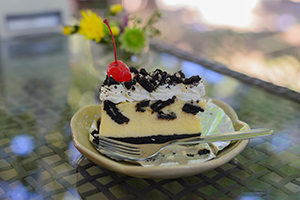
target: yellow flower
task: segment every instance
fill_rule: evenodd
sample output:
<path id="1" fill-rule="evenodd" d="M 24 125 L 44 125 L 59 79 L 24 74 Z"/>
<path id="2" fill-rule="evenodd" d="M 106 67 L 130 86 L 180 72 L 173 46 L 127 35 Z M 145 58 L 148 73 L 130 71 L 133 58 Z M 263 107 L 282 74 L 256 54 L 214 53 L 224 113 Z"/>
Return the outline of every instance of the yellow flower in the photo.
<path id="1" fill-rule="evenodd" d="M 90 11 L 92 10 L 87 10 L 85 11 L 81 11 L 81 16 L 82 14 L 83 18 L 81 18 L 79 26 L 80 27 L 78 32 L 86 37 L 87 41 L 89 39 L 95 40 L 96 42 L 100 42 L 101 40 L 105 35 L 104 31 L 104 27 L 103 23 L 102 18 L 98 16 L 95 12 Z"/>
<path id="2" fill-rule="evenodd" d="M 123 8 L 121 4 L 114 4 L 110 6 L 109 10 L 112 15 L 116 15 L 117 13 L 121 12 Z"/>
<path id="3" fill-rule="evenodd" d="M 65 35 L 70 35 L 74 33 L 75 29 L 73 26 L 64 26 L 62 30 L 62 33 Z"/>
<path id="4" fill-rule="evenodd" d="M 114 36 L 118 36 L 120 32 L 120 28 L 118 26 L 115 26 L 111 27 L 111 30 Z"/>
<path id="5" fill-rule="evenodd" d="M 111 30 L 114 36 L 118 36 L 120 33 L 120 28 L 118 24 L 114 21 L 112 21 L 108 24 L 110 24 Z M 109 28 L 106 26 L 106 28 L 104 28 L 104 31 L 105 35 L 109 35 L 110 36 Z"/>

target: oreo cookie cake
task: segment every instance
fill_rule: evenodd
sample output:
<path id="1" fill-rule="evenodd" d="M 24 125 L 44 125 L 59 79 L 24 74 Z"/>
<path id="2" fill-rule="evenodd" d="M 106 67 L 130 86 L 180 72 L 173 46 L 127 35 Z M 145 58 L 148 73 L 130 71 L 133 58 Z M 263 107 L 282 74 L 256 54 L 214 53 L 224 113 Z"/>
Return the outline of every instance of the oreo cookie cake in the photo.
<path id="1" fill-rule="evenodd" d="M 202 131 L 201 120 L 197 113 L 204 112 L 206 101 L 203 97 L 205 93 L 203 82 L 198 75 L 186 78 L 184 74 L 180 71 L 173 74 L 168 73 L 159 69 L 149 73 L 143 68 L 139 70 L 131 67 L 130 69 L 131 77 L 130 81 L 117 81 L 111 76 L 107 76 L 103 84 L 100 89 L 100 99 L 102 102 L 102 114 L 99 134 L 106 137 L 113 138 L 117 140 L 133 143 L 162 143 L 174 139 L 199 136 Z"/>

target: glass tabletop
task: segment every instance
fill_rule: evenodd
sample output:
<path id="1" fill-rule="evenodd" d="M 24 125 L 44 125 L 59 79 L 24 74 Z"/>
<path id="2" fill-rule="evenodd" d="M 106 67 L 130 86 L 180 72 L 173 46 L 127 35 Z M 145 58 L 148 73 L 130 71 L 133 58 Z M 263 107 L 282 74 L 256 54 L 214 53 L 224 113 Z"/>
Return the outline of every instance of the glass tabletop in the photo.
<path id="1" fill-rule="evenodd" d="M 206 89 L 206 96 L 222 100 L 230 105 L 236 112 L 241 120 L 247 122 L 251 128 L 267 127 L 275 130 L 275 135 L 271 137 L 251 139 L 244 151 L 229 162 L 215 169 L 193 176 L 174 179 L 145 179 L 132 177 L 114 172 L 95 164 L 80 153 L 73 145 L 70 128 L 70 120 L 79 109 L 87 105 L 99 103 L 98 90 L 105 76 L 105 70 L 110 58 L 104 48 L 99 45 L 100 51 L 97 61 L 93 54 L 94 49 L 91 44 L 79 37 L 50 36 L 38 38 L 1 42 L 0 78 L 0 199 L 299 199 L 300 183 L 300 105 L 296 98 L 292 98 L 284 88 L 276 87 L 269 90 L 266 82 L 246 77 L 242 74 L 229 73 L 218 69 L 217 63 L 211 63 L 175 49 L 154 44 L 147 55 L 147 59 L 144 67 L 150 70 L 159 68 L 172 72 L 181 70 L 188 76 L 198 74 L 203 77 Z"/>

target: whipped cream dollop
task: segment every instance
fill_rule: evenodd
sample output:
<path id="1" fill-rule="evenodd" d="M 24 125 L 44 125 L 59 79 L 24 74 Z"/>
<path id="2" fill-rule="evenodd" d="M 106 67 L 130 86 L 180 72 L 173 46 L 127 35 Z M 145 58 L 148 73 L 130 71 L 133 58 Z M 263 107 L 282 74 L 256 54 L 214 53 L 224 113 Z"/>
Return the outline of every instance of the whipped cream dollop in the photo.
<path id="1" fill-rule="evenodd" d="M 158 69 L 153 72 L 149 73 L 144 69 L 139 70 L 139 71 L 135 68 L 130 68 L 132 75 L 132 80 L 129 82 L 119 82 L 115 81 L 112 77 L 107 77 L 100 89 L 100 101 L 109 100 L 115 103 L 126 102 L 140 101 L 145 100 L 161 100 L 165 101 L 171 98 L 175 95 L 179 99 L 186 101 L 196 101 L 201 99 L 205 94 L 205 90 L 204 85 L 202 79 L 198 76 L 193 76 L 189 78 L 185 78 L 185 75 L 181 71 L 177 72 L 172 75 L 168 74 L 163 71 Z"/>

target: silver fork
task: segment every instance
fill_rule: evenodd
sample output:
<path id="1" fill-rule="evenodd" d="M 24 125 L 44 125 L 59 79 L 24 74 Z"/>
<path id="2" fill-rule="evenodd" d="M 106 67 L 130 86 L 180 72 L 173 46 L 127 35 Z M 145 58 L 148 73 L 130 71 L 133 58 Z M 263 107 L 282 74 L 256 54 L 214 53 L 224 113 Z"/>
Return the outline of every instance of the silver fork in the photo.
<path id="1" fill-rule="evenodd" d="M 249 139 L 249 138 L 266 136 L 271 135 L 274 133 L 272 129 L 260 128 L 262 129 L 257 129 L 242 131 L 231 132 L 212 135 L 201 137 L 188 138 L 175 140 L 160 144 L 155 144 L 151 143 L 147 144 L 135 144 L 123 142 L 112 139 L 105 137 L 100 136 L 99 141 L 99 145 L 100 149 L 105 150 L 105 151 L 113 154 L 120 159 L 128 160 L 133 161 L 141 161 L 155 156 L 162 150 L 167 147 L 171 145 L 181 145 L 202 143 L 222 141 L 237 140 Z"/>

